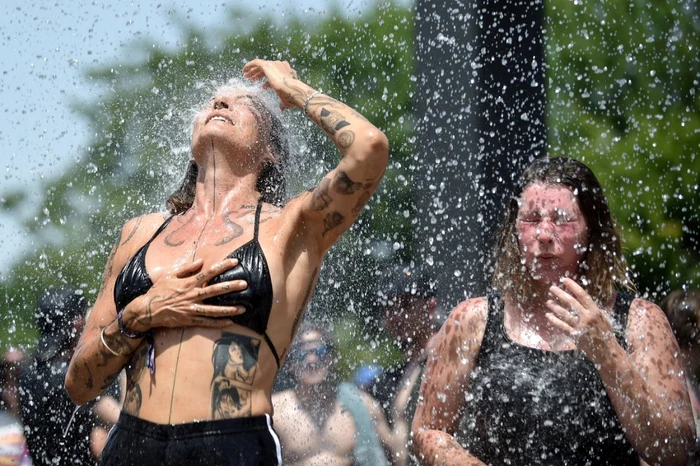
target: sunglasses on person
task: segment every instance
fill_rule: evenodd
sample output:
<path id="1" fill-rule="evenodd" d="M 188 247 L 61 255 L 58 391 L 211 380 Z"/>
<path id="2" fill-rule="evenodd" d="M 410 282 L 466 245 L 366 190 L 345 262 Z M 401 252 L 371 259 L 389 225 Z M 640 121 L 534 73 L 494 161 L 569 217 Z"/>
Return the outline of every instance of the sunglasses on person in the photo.
<path id="1" fill-rule="evenodd" d="M 319 359 L 323 359 L 329 355 L 330 355 L 332 349 L 329 345 L 323 344 L 315 348 L 305 349 L 301 348 L 297 348 L 290 352 L 289 358 L 292 360 L 297 362 L 305 360 L 309 355 L 313 354 Z"/>

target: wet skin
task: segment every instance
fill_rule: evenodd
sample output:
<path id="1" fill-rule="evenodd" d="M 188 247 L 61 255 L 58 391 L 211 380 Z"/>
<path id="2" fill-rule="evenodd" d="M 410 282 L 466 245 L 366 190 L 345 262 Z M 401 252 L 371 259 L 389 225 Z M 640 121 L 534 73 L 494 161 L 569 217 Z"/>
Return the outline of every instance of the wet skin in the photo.
<path id="1" fill-rule="evenodd" d="M 678 356 L 678 348 L 667 321 L 657 306 L 640 298 L 631 303 L 625 334 L 628 344 L 628 352 L 621 348 L 613 334 L 608 310 L 614 301 L 598 304 L 575 279 L 588 237 L 586 223 L 574 194 L 566 186 L 533 184 L 523 190 L 517 220 L 517 231 L 520 250 L 538 295 L 526 302 L 505 292 L 505 327 L 509 338 L 522 345 L 549 351 L 578 350 L 594 364 L 628 439 L 640 456 L 652 463 L 659 461 L 663 464 L 683 464 L 694 437 L 692 416 Z M 488 311 L 486 297 L 461 302 L 452 312 L 436 339 L 434 350 L 428 359 L 421 389 L 421 397 L 413 423 L 414 445 L 426 464 L 484 465 L 479 459 L 468 454 L 452 436 L 457 430 L 484 333 Z"/>
<path id="2" fill-rule="evenodd" d="M 236 281 L 207 285 L 212 278 L 237 265 L 236 260 L 221 260 L 253 237 L 255 210 L 260 195 L 255 187 L 262 165 L 277 160 L 268 145 L 269 121 L 252 102 L 248 90 L 229 89 L 215 96 L 195 120 L 191 150 L 199 169 L 193 207 L 179 214 L 150 245 L 144 263 L 154 286 L 125 307 L 122 321 L 132 332 L 154 331 L 156 371 L 144 370 L 143 339 L 129 339 L 120 333 L 112 293 L 117 276 L 131 256 L 150 239 L 165 217 L 154 213 L 127 222 L 109 258 L 102 287 L 68 372 L 65 386 L 74 401 L 81 404 L 95 397 L 126 366 L 130 366 L 126 409 L 144 419 L 159 423 L 179 423 L 216 418 L 271 414 L 270 392 L 278 368 L 269 346 L 258 333 L 233 323 L 227 318 L 245 312 L 241 306 L 216 306 L 203 304 L 210 297 L 241 290 L 252 284 Z M 315 286 L 323 255 L 352 223 L 379 184 L 388 160 L 388 142 L 379 130 L 349 107 L 325 95 L 316 95 L 307 107 L 309 117 L 334 141 L 342 157 L 337 167 L 325 176 L 317 186 L 291 200 L 283 207 L 263 204 L 258 240 L 269 265 L 274 301 L 266 332 L 283 360 Z M 279 96 L 282 108 L 301 107 L 314 90 L 299 80 L 286 62 L 252 61 L 244 69 L 245 78 L 261 80 Z M 231 335 L 250 346 L 243 350 L 245 363 L 239 365 L 236 350 L 226 351 L 223 371 L 218 370 L 217 343 Z M 104 348 L 99 333 L 104 329 L 104 342 L 120 357 Z"/>

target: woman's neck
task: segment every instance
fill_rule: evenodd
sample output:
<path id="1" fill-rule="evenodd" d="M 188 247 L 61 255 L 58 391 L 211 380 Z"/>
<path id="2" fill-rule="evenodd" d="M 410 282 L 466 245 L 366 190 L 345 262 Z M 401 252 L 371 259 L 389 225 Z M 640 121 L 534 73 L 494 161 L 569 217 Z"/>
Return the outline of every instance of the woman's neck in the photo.
<path id="1" fill-rule="evenodd" d="M 526 300 L 511 296 L 505 296 L 504 319 L 504 325 L 507 333 L 514 341 L 522 345 L 547 350 L 566 350 L 571 349 L 572 344 L 571 340 L 550 322 L 546 316 L 550 311 L 546 304 L 547 299 L 546 295 L 535 295 Z"/>
<path id="2" fill-rule="evenodd" d="M 240 177 L 220 172 L 209 176 L 203 175 L 197 180 L 193 210 L 208 215 L 215 215 L 223 212 L 228 213 L 239 209 L 243 206 L 255 206 L 261 196 L 256 188 L 257 182 L 257 174 L 253 173 Z"/>

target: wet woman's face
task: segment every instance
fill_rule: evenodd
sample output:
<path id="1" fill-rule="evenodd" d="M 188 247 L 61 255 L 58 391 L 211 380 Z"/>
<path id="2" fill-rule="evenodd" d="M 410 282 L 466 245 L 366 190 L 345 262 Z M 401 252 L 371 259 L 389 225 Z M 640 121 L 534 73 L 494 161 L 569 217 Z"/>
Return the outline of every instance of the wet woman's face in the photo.
<path id="1" fill-rule="evenodd" d="M 252 95 L 242 90 L 230 90 L 222 93 L 214 97 L 205 108 L 200 111 L 194 122 L 191 142 L 193 155 L 197 158 L 199 152 L 209 150 L 213 147 L 218 146 L 222 149 L 237 152 L 260 154 L 264 145 L 261 133 L 262 116 L 254 104 Z"/>
<path id="2" fill-rule="evenodd" d="M 521 197 L 516 226 L 521 256 L 525 261 L 525 265 L 535 280 L 543 280 L 549 283 L 558 283 L 560 277 L 567 275 L 573 277 L 577 274 L 580 262 L 588 243 L 588 230 L 586 221 L 582 214 L 576 197 L 569 188 L 563 185 L 554 185 L 532 184 L 524 190 Z"/>

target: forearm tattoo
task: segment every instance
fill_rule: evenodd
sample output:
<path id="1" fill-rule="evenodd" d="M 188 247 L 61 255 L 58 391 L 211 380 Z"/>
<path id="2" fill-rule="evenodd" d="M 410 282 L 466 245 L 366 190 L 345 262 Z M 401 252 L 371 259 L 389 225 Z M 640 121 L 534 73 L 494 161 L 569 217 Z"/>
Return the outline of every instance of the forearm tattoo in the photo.
<path id="1" fill-rule="evenodd" d="M 322 108 L 319 116 L 322 129 L 331 135 L 335 135 L 337 131 L 350 125 L 339 112 L 331 111 L 324 107 Z"/>
<path id="2" fill-rule="evenodd" d="M 144 314 L 136 317 L 133 320 L 144 327 L 149 328 L 153 320 L 153 312 L 152 305 L 154 301 L 159 300 L 164 300 L 166 297 L 159 295 L 153 297 L 148 300 Z M 128 323 L 124 321 L 125 327 L 129 327 Z"/>
<path id="3" fill-rule="evenodd" d="M 283 80 L 284 84 L 288 88 L 287 94 L 291 100 L 296 99 L 301 101 L 305 100 L 307 96 L 305 92 L 299 87 L 293 84 L 294 81 L 290 81 L 286 76 Z"/>
<path id="4" fill-rule="evenodd" d="M 83 364 L 87 373 L 87 377 L 85 379 L 85 385 L 88 390 L 92 390 L 94 386 L 94 382 L 93 377 L 88 364 L 86 363 L 88 362 L 83 362 Z"/>
<path id="5" fill-rule="evenodd" d="M 114 335 L 110 335 L 106 333 L 104 335 L 104 340 L 107 345 L 116 352 L 120 354 L 128 354 L 131 350 L 129 345 L 120 334 Z M 101 348 L 100 353 L 110 360 L 116 357 L 110 352 L 105 348 Z M 100 327 L 100 332 L 102 329 Z"/>
<path id="6" fill-rule="evenodd" d="M 334 136 L 340 131 L 344 129 L 336 138 L 336 142 L 341 149 L 348 149 L 354 142 L 356 134 L 348 128 L 352 125 L 346 118 L 344 113 L 350 113 L 356 118 L 367 121 L 362 115 L 347 106 L 328 96 L 321 95 L 309 102 L 310 112 L 317 111 L 320 107 L 319 119 L 319 123 L 322 129 L 329 135 Z"/>
<path id="7" fill-rule="evenodd" d="M 252 412 L 252 388 L 258 365 L 259 351 L 261 340 L 243 335 L 223 331 L 221 338 L 215 342 L 212 358 L 214 373 L 211 385 L 211 415 L 213 419 L 226 419 L 234 417 L 250 416 Z"/>

